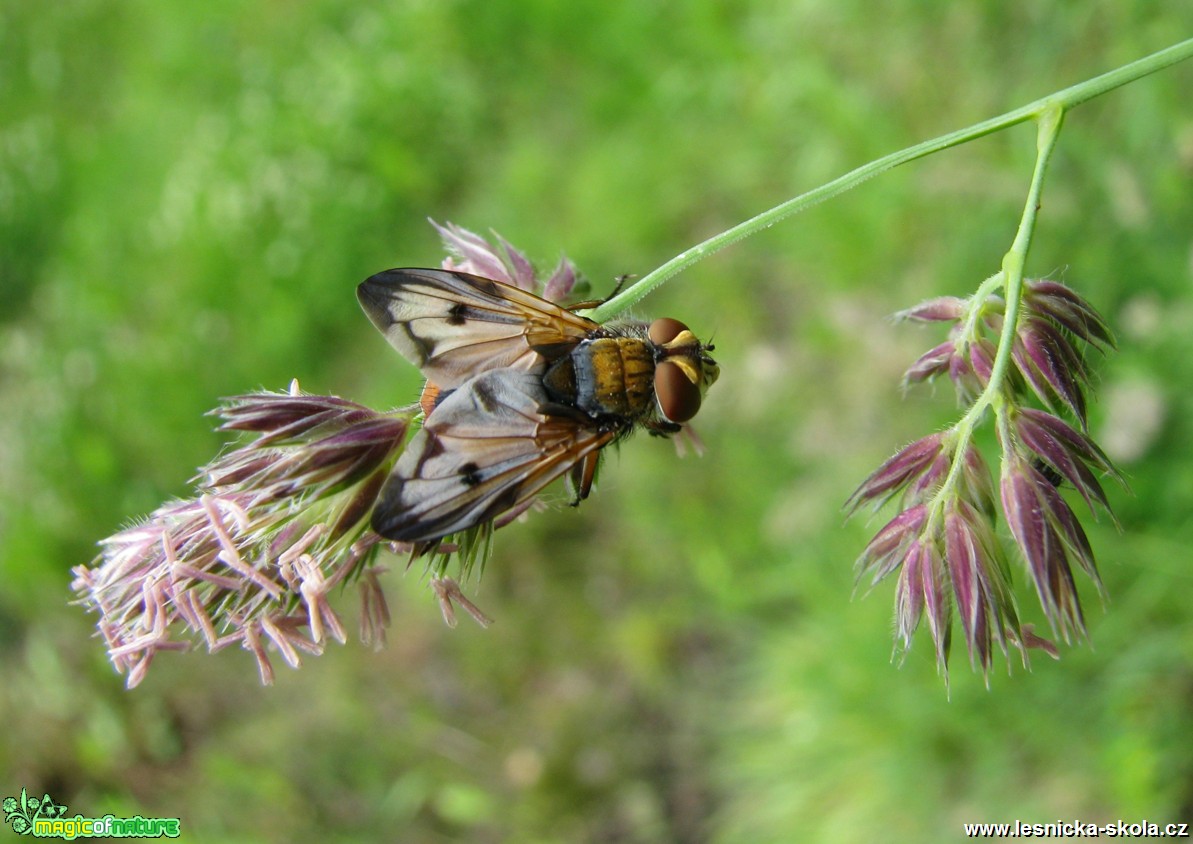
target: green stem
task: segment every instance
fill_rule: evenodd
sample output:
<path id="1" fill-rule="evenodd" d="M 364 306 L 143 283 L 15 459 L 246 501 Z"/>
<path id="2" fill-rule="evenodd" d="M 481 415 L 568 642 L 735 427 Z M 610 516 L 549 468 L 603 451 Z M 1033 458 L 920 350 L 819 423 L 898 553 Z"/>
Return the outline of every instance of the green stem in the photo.
<path id="1" fill-rule="evenodd" d="M 1056 105 L 1041 115 L 1038 126 L 1036 163 L 1024 210 L 1014 242 L 1002 260 L 1002 272 L 1005 288 L 1004 296 L 1006 304 L 999 345 L 988 384 L 965 417 L 979 413 L 1002 396 L 1002 387 L 1010 362 L 1022 297 L 1023 275 L 1039 209 L 1044 176 L 1059 135 L 1065 113 L 1062 106 Z"/>
<path id="2" fill-rule="evenodd" d="M 1064 112 L 1088 100 L 1193 56 L 1193 39 L 1189 39 L 1114 70 L 1047 96 L 999 116 L 918 144 L 875 160 L 821 186 L 772 208 L 681 253 L 646 275 L 622 292 L 585 315 L 599 322 L 604 322 L 626 310 L 668 279 L 728 245 L 762 230 L 789 216 L 802 211 L 858 185 L 871 177 L 897 166 L 1010 127 L 1053 111 Z"/>
<path id="3" fill-rule="evenodd" d="M 1005 398 L 1004 384 L 1010 367 L 1013 347 L 1023 295 L 1023 275 L 1040 205 L 1043 184 L 1048 164 L 1055 149 L 1065 113 L 1061 105 L 1053 104 L 1039 116 L 1037 140 L 1037 156 L 1028 195 L 1015 239 L 1003 258 L 1001 272 L 982 285 L 983 290 L 997 280 L 1003 288 L 1005 307 L 1000 339 L 988 383 L 954 428 L 953 458 L 949 473 L 934 496 L 927 531 L 931 533 L 931 525 L 941 514 L 944 504 L 954 498 L 954 488 L 965 465 L 964 455 L 975 430 L 987 408 L 993 407 L 1001 422 L 1001 412 Z M 969 325 L 975 326 L 986 299 L 985 295 L 972 298 Z"/>

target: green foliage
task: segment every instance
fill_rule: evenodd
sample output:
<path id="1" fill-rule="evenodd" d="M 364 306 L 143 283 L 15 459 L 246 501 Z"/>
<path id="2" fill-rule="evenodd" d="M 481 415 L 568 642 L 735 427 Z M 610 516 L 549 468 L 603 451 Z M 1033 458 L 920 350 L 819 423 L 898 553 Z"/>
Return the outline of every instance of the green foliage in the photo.
<path id="1" fill-rule="evenodd" d="M 1047 182 L 1028 273 L 1062 277 L 1108 317 L 1121 346 L 1102 366 L 1090 425 L 1129 477 L 1135 496 L 1111 493 L 1125 530 L 1091 526 L 1110 602 L 1104 613 L 1085 589 L 1092 648 L 1069 649 L 990 684 L 955 664 L 949 701 L 922 644 L 899 671 L 888 664 L 890 586 L 851 603 L 852 563 L 872 529 L 843 522 L 840 504 L 866 473 L 897 447 L 956 418 L 945 390 L 899 395 L 900 374 L 925 345 L 925 334 L 884 317 L 931 295 L 968 295 L 1010 246 L 1030 175 L 1035 134 L 1027 126 L 898 170 L 704 262 L 644 302 L 643 313 L 674 315 L 715 340 L 722 373 L 697 421 L 708 455 L 677 461 L 668 444 L 637 438 L 611 460 L 591 501 L 503 529 L 475 599 L 496 624 L 445 629 L 428 585 L 396 560 L 385 584 L 395 619 L 387 649 L 335 648 L 262 690 L 250 654 L 162 654 L 142 687 L 125 693 L 81 612 L 65 606 L 69 568 L 94 556 L 94 542 L 187 488 L 186 479 L 221 447 L 203 415 L 221 397 L 290 382 L 381 408 L 412 401 L 419 379 L 376 335 L 352 299 L 356 282 L 384 267 L 438 263 L 439 243 L 425 216 L 496 231 L 550 265 L 564 249 L 601 289 L 621 273 L 642 273 L 708 235 L 876 156 L 1007 109 L 1165 46 L 1191 28 L 1183 5 L 1132 8 L 1102 0 L 1065 13 L 1011 5 L 824 2 L 675 6 L 594 3 L 182 4 L 75 2 L 0 5 L 0 652 L 3 794 L 50 792 L 73 811 L 176 816 L 195 841 L 770 841 L 957 840 L 963 820 L 1180 819 L 1192 814 L 1193 628 L 1185 601 L 1193 504 L 1193 300 L 1190 267 L 1193 66 L 1177 66 L 1071 113 Z M 1021 573 L 1015 578 L 1026 620 L 1040 623 Z"/>

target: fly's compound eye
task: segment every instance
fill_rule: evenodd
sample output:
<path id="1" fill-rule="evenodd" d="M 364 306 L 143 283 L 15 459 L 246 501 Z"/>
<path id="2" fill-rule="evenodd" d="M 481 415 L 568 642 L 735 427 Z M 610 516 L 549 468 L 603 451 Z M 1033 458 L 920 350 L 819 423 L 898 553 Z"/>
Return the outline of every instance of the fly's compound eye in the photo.
<path id="1" fill-rule="evenodd" d="M 674 340 L 681 333 L 689 330 L 687 326 L 678 320 L 664 317 L 653 320 L 648 329 L 649 340 L 658 345 L 664 345 Z"/>
<path id="2" fill-rule="evenodd" d="M 672 362 L 664 360 L 656 366 L 654 377 L 654 386 L 660 409 L 667 420 L 677 423 L 685 423 L 695 416 L 701 405 L 701 393 L 699 387 L 691 381 L 680 366 Z M 655 325 L 665 320 L 657 320 L 651 327 L 652 333 Z M 666 320 L 681 326 L 681 330 L 686 330 L 674 320 Z"/>

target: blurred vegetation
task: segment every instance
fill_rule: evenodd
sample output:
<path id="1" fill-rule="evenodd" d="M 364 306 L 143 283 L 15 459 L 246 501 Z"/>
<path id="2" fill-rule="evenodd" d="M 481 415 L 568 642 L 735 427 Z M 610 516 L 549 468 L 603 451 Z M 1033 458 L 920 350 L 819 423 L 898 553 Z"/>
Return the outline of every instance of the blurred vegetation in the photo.
<path id="1" fill-rule="evenodd" d="M 93 558 L 96 541 L 175 494 L 221 444 L 203 415 L 220 397 L 290 382 L 382 407 L 411 401 L 419 378 L 372 330 L 354 302 L 354 284 L 377 269 L 440 261 L 428 216 L 499 233 L 548 264 L 565 250 L 600 288 L 622 273 L 642 273 L 705 237 L 876 156 L 992 115 L 1176 42 L 1193 31 L 1188 3 L 966 4 L 808 0 L 675 6 L 589 2 L 187 3 L 4 0 L 0 15 L 0 793 L 49 791 L 73 813 L 179 816 L 188 841 L 955 841 L 966 820 L 1188 820 L 1193 814 L 1193 632 L 1188 603 L 1193 520 L 1193 66 L 1179 66 L 1088 104 L 1069 116 L 1048 183 L 1030 270 L 1075 284 L 1115 325 L 1122 348 L 1102 365 L 1095 428 L 1130 476 L 1134 495 L 1113 494 L 1124 529 L 1088 524 L 1112 600 L 1104 610 L 1084 583 L 1092 644 L 982 682 L 955 653 L 949 699 L 923 641 L 900 670 L 890 665 L 890 584 L 851 601 L 852 563 L 875 524 L 842 524 L 841 501 L 892 450 L 954 417 L 949 389 L 899 395 L 900 372 L 937 335 L 890 324 L 885 315 L 934 294 L 965 294 L 996 268 L 1015 231 L 1034 153 L 1029 126 L 903 168 L 708 260 L 645 303 L 715 336 L 723 374 L 698 421 L 707 456 L 677 461 L 669 446 L 640 438 L 625 445 L 585 507 L 542 514 L 504 531 L 477 595 L 496 625 L 447 630 L 417 569 L 385 578 L 395 619 L 385 651 L 339 646 L 263 690 L 248 653 L 164 655 L 134 693 L 109 668 L 89 616 L 67 605 L 71 566 Z M 1020 576 L 1020 598 L 1031 621 L 1041 617 Z"/>

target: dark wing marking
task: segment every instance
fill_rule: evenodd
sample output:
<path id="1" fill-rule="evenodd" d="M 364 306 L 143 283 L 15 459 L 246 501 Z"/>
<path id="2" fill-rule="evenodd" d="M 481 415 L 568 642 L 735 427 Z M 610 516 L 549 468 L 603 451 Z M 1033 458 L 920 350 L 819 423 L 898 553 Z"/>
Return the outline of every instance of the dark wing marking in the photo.
<path id="1" fill-rule="evenodd" d="M 398 541 L 421 542 L 437 539 L 491 519 L 527 500 L 569 469 L 613 440 L 621 430 L 591 422 L 584 414 L 550 405 L 538 375 L 506 369 L 483 373 L 465 383 L 438 405 L 403 451 L 383 489 L 372 519 L 373 529 L 382 536 Z M 558 415 L 544 411 L 553 409 L 564 411 Z"/>
<path id="2" fill-rule="evenodd" d="M 420 369 L 428 379 L 444 389 L 456 388 L 473 376 L 488 370 L 505 368 L 530 369 L 543 357 L 555 357 L 567 352 L 597 328 L 597 324 L 530 293 L 501 282 L 454 271 L 431 269 L 393 269 L 374 275 L 358 286 L 358 299 L 369 318 L 401 354 Z"/>

